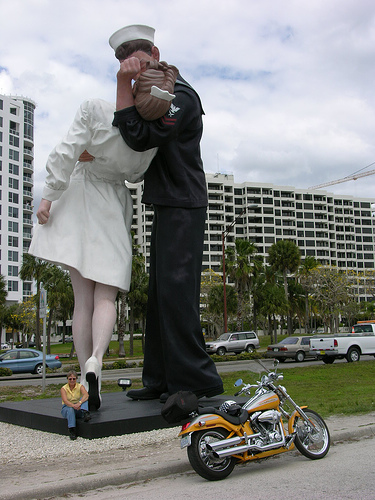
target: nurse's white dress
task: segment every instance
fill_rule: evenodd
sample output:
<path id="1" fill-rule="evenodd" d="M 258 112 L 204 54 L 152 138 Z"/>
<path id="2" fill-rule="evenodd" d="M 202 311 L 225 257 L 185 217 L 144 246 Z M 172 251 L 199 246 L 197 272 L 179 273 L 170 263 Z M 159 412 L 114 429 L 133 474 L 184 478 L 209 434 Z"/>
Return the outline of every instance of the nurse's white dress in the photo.
<path id="1" fill-rule="evenodd" d="M 130 232 L 133 212 L 132 198 L 124 180 L 131 182 L 140 181 L 156 152 L 156 148 L 145 152 L 136 152 L 130 149 L 123 140 L 117 127 L 112 126 L 113 115 L 115 106 L 102 100 L 96 99 L 83 102 L 67 134 L 60 144 L 56 146 L 49 156 L 46 167 L 48 172 L 42 197 L 52 202 L 50 217 L 46 224 L 36 226 L 29 251 L 34 256 L 65 267 L 69 266 L 78 270 L 83 277 L 102 283 L 118 287 L 122 290 L 129 290 L 131 274 L 132 244 Z M 76 162 L 84 149 L 96 158 L 91 162 Z"/>

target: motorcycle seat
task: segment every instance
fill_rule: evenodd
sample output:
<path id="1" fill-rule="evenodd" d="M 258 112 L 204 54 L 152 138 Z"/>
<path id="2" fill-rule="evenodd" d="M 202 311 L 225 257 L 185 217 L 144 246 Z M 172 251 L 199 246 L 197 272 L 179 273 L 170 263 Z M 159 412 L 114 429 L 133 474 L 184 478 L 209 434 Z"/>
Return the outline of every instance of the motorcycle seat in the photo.
<path id="1" fill-rule="evenodd" d="M 198 407 L 198 414 L 200 415 L 211 414 L 219 415 L 220 416 L 229 422 L 234 425 L 240 425 L 244 423 L 245 423 L 249 416 L 248 412 L 246 410 L 242 409 L 241 408 L 241 412 L 239 416 L 234 416 L 222 411 L 218 410 L 217 408 L 211 407 Z"/>

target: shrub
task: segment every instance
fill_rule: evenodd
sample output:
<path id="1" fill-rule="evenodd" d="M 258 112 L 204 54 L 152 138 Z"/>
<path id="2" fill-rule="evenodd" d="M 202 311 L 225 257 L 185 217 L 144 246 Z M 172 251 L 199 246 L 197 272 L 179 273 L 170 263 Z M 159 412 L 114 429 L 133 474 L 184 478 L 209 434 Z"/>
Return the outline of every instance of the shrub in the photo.
<path id="1" fill-rule="evenodd" d="M 103 365 L 103 369 L 107 370 L 112 369 L 121 369 L 137 367 L 137 363 L 135 362 L 129 362 L 125 360 L 117 360 L 110 364 L 107 364 Z"/>
<path id="2" fill-rule="evenodd" d="M 74 364 L 76 365 L 67 365 L 63 366 L 62 371 L 67 373 L 68 372 L 71 370 L 75 370 L 78 374 L 80 371 L 80 365 L 78 364 Z"/>
<path id="3" fill-rule="evenodd" d="M 12 371 L 11 369 L 7 368 L 0 367 L 0 377 L 3 376 L 11 376 L 13 372 Z"/>
<path id="4" fill-rule="evenodd" d="M 211 359 L 212 358 L 214 362 L 221 362 L 232 361 L 247 360 L 260 359 L 264 357 L 263 353 L 260 353 L 255 351 L 251 353 L 242 353 L 235 355 L 227 354 L 223 356 L 220 356 L 215 354 L 211 355 Z"/>

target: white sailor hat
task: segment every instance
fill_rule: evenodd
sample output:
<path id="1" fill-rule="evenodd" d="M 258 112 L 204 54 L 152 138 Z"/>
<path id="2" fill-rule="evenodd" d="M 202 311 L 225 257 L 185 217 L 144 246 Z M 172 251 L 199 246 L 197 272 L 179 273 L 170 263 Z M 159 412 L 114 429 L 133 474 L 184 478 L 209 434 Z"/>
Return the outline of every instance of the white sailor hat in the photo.
<path id="1" fill-rule="evenodd" d="M 124 27 L 112 34 L 109 40 L 110 46 L 116 51 L 117 48 L 124 43 L 129 42 L 135 40 L 145 40 L 154 43 L 154 37 L 155 29 L 151 27 L 144 25 L 131 25 Z"/>

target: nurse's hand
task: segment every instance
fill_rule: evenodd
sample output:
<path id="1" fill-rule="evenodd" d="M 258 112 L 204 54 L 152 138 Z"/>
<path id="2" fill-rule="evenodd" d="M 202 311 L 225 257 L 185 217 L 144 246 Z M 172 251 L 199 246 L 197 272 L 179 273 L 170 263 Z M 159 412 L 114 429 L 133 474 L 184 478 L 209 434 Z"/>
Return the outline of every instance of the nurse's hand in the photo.
<path id="1" fill-rule="evenodd" d="M 87 150 L 84 150 L 84 151 L 80 156 L 78 160 L 80 162 L 90 162 L 94 160 L 96 158 L 90 154 Z"/>
<path id="2" fill-rule="evenodd" d="M 38 208 L 37 214 L 37 218 L 40 225 L 41 223 L 42 225 L 47 223 L 50 215 L 50 210 L 52 202 L 42 198 L 42 199 Z"/>

